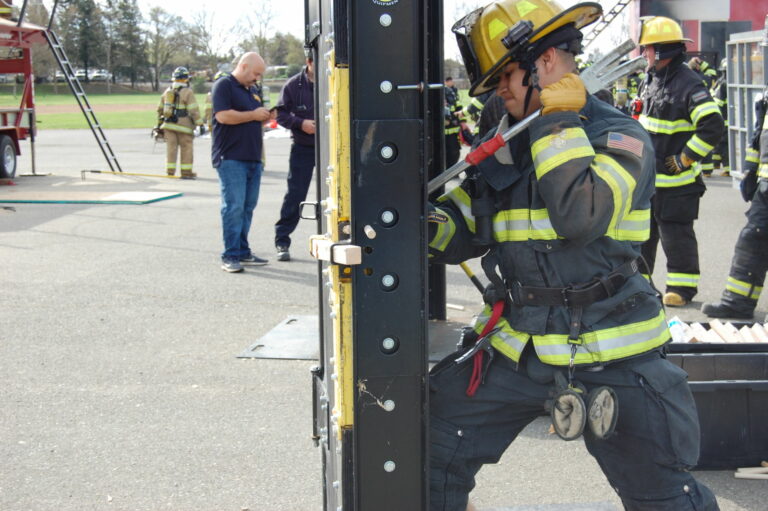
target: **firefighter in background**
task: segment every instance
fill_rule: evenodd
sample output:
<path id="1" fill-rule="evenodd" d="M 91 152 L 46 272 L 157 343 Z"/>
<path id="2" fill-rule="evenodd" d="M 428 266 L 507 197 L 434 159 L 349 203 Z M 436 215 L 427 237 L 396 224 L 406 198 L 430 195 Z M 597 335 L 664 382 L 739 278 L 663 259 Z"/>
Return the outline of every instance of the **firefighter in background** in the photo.
<path id="1" fill-rule="evenodd" d="M 489 91 L 476 97 L 471 97 L 467 106 L 462 110 L 462 116 L 464 120 L 471 120 L 474 124 L 471 130 L 469 130 L 469 134 L 466 134 L 464 130 L 461 131 L 463 137 L 470 146 L 484 134 L 480 135 L 480 124 L 479 122 L 486 103 L 495 93 L 494 91 Z"/>
<path id="2" fill-rule="evenodd" d="M 166 144 L 166 171 L 169 176 L 175 176 L 178 158 L 180 162 L 180 175 L 182 179 L 194 179 L 197 175 L 192 171 L 193 163 L 193 143 L 196 126 L 201 135 L 205 133 L 205 129 L 194 94 L 189 87 L 189 71 L 184 67 L 177 67 L 173 72 L 171 85 L 164 91 L 157 110 L 159 117 L 160 127 L 163 131 Z"/>
<path id="3" fill-rule="evenodd" d="M 718 70 L 720 74 L 712 91 L 712 95 L 715 101 L 720 108 L 721 114 L 724 120 L 724 134 L 719 143 L 713 152 L 713 158 L 714 166 L 722 169 L 722 176 L 730 176 L 730 172 L 728 148 L 729 143 L 728 136 L 728 104 L 727 81 L 727 59 L 723 58 L 720 63 Z"/>
<path id="4" fill-rule="evenodd" d="M 11 19 L 12 15 L 12 0 L 0 0 L 0 18 Z"/>
<path id="5" fill-rule="evenodd" d="M 462 108 L 459 98 L 458 90 L 454 85 L 452 77 L 448 76 L 444 81 L 445 104 L 444 111 L 444 128 L 445 150 L 445 167 L 451 167 L 459 160 L 461 147 L 460 135 L 459 134 L 462 128 L 461 112 Z"/>
<path id="6" fill-rule="evenodd" d="M 467 172 L 470 177 L 428 206 L 429 257 L 436 263 L 456 264 L 483 255 L 482 266 L 491 283 L 483 294 L 487 305 L 463 338 L 463 349 L 442 360 L 430 372 L 430 510 L 465 511 L 477 473 L 485 463 L 496 463 L 517 435 L 549 408 L 557 434 L 566 439 L 582 438 L 628 511 L 716 511 L 715 497 L 688 472 L 699 457 L 699 428 L 694 401 L 683 370 L 663 358 L 662 348 L 670 339 L 660 298 L 638 269 L 641 243 L 648 237 L 655 172 L 651 139 L 639 123 L 589 94 L 578 75 L 574 56 L 581 52 L 582 29 L 602 15 L 600 4 L 588 1 L 563 10 L 550 0 L 500 0 L 470 13 L 453 26 L 471 83 L 470 97 L 495 89 L 508 112 L 499 125 L 504 128 L 540 109 L 541 115 L 497 152 Z M 554 490 L 570 481 L 532 476 Z M 529 481 L 530 475 L 510 474 L 510 479 Z M 584 403 L 602 403 L 599 410 Z"/>
<path id="7" fill-rule="evenodd" d="M 209 91 L 206 95 L 204 111 L 203 118 L 203 122 L 207 127 L 208 134 L 212 132 L 212 93 Z M 213 82 L 215 82 L 220 78 L 229 74 L 228 72 L 219 71 L 214 75 Z"/>
<path id="8" fill-rule="evenodd" d="M 686 305 L 697 293 L 700 273 L 697 241 L 693 223 L 698 217 L 700 199 L 706 189 L 701 174 L 701 167 L 698 162 L 708 155 L 718 143 L 723 133 L 723 121 L 719 109 L 698 75 L 685 64 L 685 40 L 680 25 L 670 18 L 658 16 L 644 19 L 641 30 L 639 44 L 649 63 L 648 75 L 641 91 L 642 111 L 639 120 L 650 134 L 656 154 L 656 193 L 653 200 L 650 237 L 643 246 L 643 256 L 648 266 L 649 275 L 653 273 L 659 239 L 667 258 L 666 292 L 663 297 L 664 304 L 673 307 Z"/>
<path id="9" fill-rule="evenodd" d="M 704 84 L 707 89 L 712 89 L 717 78 L 718 74 L 716 70 L 705 60 L 704 60 L 699 57 L 693 57 L 688 61 L 688 66 L 700 76 Z"/>
<path id="10" fill-rule="evenodd" d="M 747 222 L 742 230 L 736 243 L 731 266 L 725 289 L 719 303 L 704 303 L 701 310 L 709 317 L 718 318 L 751 319 L 762 290 L 768 268 L 768 195 L 768 135 L 765 99 L 760 99 L 756 104 L 756 128 L 746 154 L 743 177 L 740 186 L 743 199 L 751 204 L 746 214 Z"/>

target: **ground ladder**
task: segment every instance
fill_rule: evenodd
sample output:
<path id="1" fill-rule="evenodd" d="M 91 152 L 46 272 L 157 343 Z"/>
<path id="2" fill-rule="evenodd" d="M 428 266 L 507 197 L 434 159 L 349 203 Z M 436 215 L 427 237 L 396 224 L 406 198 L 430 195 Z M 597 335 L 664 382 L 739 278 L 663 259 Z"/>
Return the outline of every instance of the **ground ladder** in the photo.
<path id="1" fill-rule="evenodd" d="M 583 39 L 583 46 L 585 47 L 589 46 L 604 29 L 617 17 L 626 6 L 632 2 L 632 0 L 619 0 L 613 8 L 602 16 L 602 17 L 594 26 L 590 33 L 586 34 Z"/>
<path id="2" fill-rule="evenodd" d="M 57 36 L 51 28 L 44 32 L 53 54 L 87 122 L 112 172 L 123 172 L 116 157 L 89 102 L 85 93 Z"/>

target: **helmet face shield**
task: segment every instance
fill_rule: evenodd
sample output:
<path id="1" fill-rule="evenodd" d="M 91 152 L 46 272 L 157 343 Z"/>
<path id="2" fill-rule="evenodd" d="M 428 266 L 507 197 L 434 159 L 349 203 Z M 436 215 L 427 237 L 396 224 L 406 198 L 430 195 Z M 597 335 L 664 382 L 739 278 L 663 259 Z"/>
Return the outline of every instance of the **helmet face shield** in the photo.
<path id="1" fill-rule="evenodd" d="M 180 81 L 189 79 L 189 72 L 187 68 L 182 66 L 178 66 L 173 72 L 172 76 L 173 80 Z"/>
<path id="2" fill-rule="evenodd" d="M 472 44 L 469 34 L 483 10 L 483 8 L 479 8 L 469 14 L 455 23 L 451 29 L 454 34 L 469 78 L 471 83 L 475 83 L 482 73 L 481 73 L 479 61 Z"/>

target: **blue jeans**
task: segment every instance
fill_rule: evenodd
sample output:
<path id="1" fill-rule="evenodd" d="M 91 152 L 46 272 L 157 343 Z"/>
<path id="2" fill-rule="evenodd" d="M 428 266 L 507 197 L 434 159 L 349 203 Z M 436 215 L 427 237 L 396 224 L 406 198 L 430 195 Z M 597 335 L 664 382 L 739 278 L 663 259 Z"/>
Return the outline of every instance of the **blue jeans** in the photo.
<path id="1" fill-rule="evenodd" d="M 315 163 L 315 146 L 306 146 L 293 143 L 291 149 L 289 160 L 289 172 L 287 180 L 288 189 L 284 197 L 280 213 L 280 218 L 275 225 L 275 246 L 291 246 L 290 234 L 295 230 L 300 218 L 300 203 L 305 200 L 312 177 Z"/>
<path id="2" fill-rule="evenodd" d="M 239 260 L 250 255 L 251 251 L 247 240 L 252 218 L 253 211 L 257 204 L 263 167 L 262 162 L 254 161 L 222 160 L 217 170 L 220 179 L 222 203 L 221 211 L 224 245 L 225 249 L 221 259 Z"/>

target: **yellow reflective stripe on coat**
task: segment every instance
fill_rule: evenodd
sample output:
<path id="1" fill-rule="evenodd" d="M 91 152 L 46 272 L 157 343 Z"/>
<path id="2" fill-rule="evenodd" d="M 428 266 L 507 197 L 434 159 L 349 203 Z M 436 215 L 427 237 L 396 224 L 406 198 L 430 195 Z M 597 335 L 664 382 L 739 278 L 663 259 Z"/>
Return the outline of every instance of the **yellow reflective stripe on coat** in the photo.
<path id="1" fill-rule="evenodd" d="M 701 172 L 701 167 L 698 163 L 690 169 L 682 172 L 676 175 L 670 175 L 659 173 L 656 174 L 656 187 L 659 188 L 674 187 L 687 185 L 695 182 L 696 178 Z"/>
<path id="2" fill-rule="evenodd" d="M 458 127 L 452 127 L 448 128 L 445 128 L 444 133 L 445 134 L 447 135 L 452 134 L 458 134 L 460 130 L 460 128 Z"/>
<path id="3" fill-rule="evenodd" d="M 594 156 L 594 150 L 586 134 L 582 128 L 567 128 L 558 133 L 548 135 L 537 140 L 531 147 L 531 152 L 536 172 L 536 176 L 540 180 L 550 171 L 568 161 L 575 159 Z"/>
<path id="4" fill-rule="evenodd" d="M 698 123 L 702 118 L 712 114 L 716 114 L 720 115 L 721 111 L 718 105 L 713 101 L 708 101 L 696 106 L 690 114 L 694 126 L 697 126 Z"/>
<path id="5" fill-rule="evenodd" d="M 630 241 L 643 242 L 648 240 L 650 236 L 651 210 L 645 209 L 643 210 L 632 210 L 623 218 L 617 223 L 614 235 L 606 234 L 611 238 L 622 241 Z"/>
<path id="6" fill-rule="evenodd" d="M 700 275 L 696 274 L 674 273 L 668 273 L 666 281 L 666 286 L 685 287 L 697 287 L 700 279 Z"/>
<path id="7" fill-rule="evenodd" d="M 557 234 L 552 226 L 546 209 L 531 210 L 527 209 L 513 209 L 509 210 L 502 210 L 494 215 L 493 220 L 494 239 L 498 242 L 526 241 L 530 239 L 535 240 L 550 240 L 559 238 Z"/>
<path id="8" fill-rule="evenodd" d="M 768 163 L 761 163 L 758 168 L 758 172 L 757 173 L 758 177 L 763 178 L 768 178 Z"/>
<path id="9" fill-rule="evenodd" d="M 656 317 L 643 321 L 584 333 L 580 335 L 574 360 L 575 364 L 589 364 L 602 363 L 625 358 L 647 352 L 666 343 L 670 337 L 663 309 Z M 532 338 L 538 356 L 543 363 L 559 366 L 568 366 L 571 355 L 571 346 L 568 341 L 568 334 L 531 335 L 514 330 L 503 316 L 496 325 L 502 329 L 491 337 L 491 343 L 494 348 L 515 362 L 519 361 L 526 343 Z M 480 333 L 490 317 L 490 307 L 486 306 L 482 313 L 477 318 L 473 327 L 475 332 Z"/>
<path id="10" fill-rule="evenodd" d="M 429 244 L 429 247 L 443 252 L 454 236 L 456 229 L 455 224 L 451 216 L 438 208 L 435 210 L 447 218 L 447 223 L 442 223 L 434 222 L 437 227 L 437 230 L 435 236 Z"/>
<path id="11" fill-rule="evenodd" d="M 763 287 L 754 285 L 744 281 L 741 281 L 729 276 L 727 280 L 726 290 L 753 300 L 758 300 L 762 291 Z"/>
<path id="12" fill-rule="evenodd" d="M 188 127 L 179 125 L 174 123 L 169 123 L 167 122 L 162 124 L 161 128 L 164 129 L 181 133 L 188 134 L 194 134 L 193 129 Z"/>
<path id="13" fill-rule="evenodd" d="M 501 329 L 495 334 L 491 336 L 491 345 L 502 354 L 515 361 L 519 361 L 520 357 L 525 346 L 530 337 L 528 334 L 516 331 L 512 329 L 507 320 L 502 316 L 495 326 Z M 475 319 L 472 325 L 474 331 L 478 334 L 480 334 L 490 318 L 492 310 L 490 306 L 486 305 L 483 310 Z"/>
<path id="14" fill-rule="evenodd" d="M 471 211 L 471 200 L 469 196 L 463 188 L 458 186 L 439 198 L 438 203 L 450 200 L 460 211 L 469 230 L 473 233 L 475 232 L 475 219 Z"/>
<path id="15" fill-rule="evenodd" d="M 604 154 L 597 154 L 594 159 L 591 165 L 592 170 L 602 179 L 607 183 L 612 192 L 614 205 L 613 213 L 605 234 L 612 238 L 616 238 L 620 235 L 618 231 L 618 226 L 621 220 L 628 215 L 631 207 L 631 201 L 636 185 L 636 181 L 616 160 L 609 156 Z"/>
<path id="16" fill-rule="evenodd" d="M 653 318 L 643 321 L 584 333 L 579 336 L 579 341 L 574 359 L 574 364 L 590 364 L 607 362 L 640 354 L 647 352 L 666 343 L 670 337 L 663 310 Z M 551 334 L 540 336 L 536 335 L 532 336 L 537 355 L 542 362 L 553 365 L 562 366 L 568 366 L 571 356 L 571 346 L 568 342 L 568 334 Z"/>
<path id="17" fill-rule="evenodd" d="M 641 114 L 638 120 L 643 127 L 650 133 L 655 134 L 672 134 L 686 132 L 695 131 L 694 126 L 686 119 L 681 119 L 673 121 L 668 121 L 650 117 L 644 114 Z"/>
<path id="18" fill-rule="evenodd" d="M 745 160 L 748 162 L 755 163 L 759 163 L 759 155 L 758 151 L 757 151 L 751 147 L 748 147 Z"/>
<path id="19" fill-rule="evenodd" d="M 703 157 L 707 155 L 713 150 L 714 146 L 706 142 L 697 135 L 695 133 L 691 138 L 686 145 L 689 149 Z"/>

